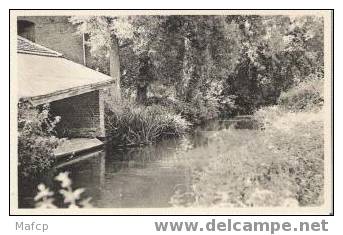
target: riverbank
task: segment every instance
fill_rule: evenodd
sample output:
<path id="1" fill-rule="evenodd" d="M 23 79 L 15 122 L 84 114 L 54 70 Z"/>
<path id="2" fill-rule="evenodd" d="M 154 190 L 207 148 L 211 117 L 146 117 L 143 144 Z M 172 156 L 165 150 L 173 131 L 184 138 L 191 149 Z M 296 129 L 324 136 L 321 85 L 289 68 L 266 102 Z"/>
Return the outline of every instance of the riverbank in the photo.
<path id="1" fill-rule="evenodd" d="M 263 108 L 254 113 L 253 118 L 257 122 L 256 130 L 229 129 L 216 134 L 207 148 L 212 149 L 211 154 L 195 162 L 190 162 L 193 182 L 192 191 L 187 193 L 192 197 L 186 197 L 190 206 L 254 207 L 277 206 L 287 207 L 302 206 L 318 206 L 323 204 L 324 176 L 324 114 L 322 110 L 323 102 L 322 81 L 305 81 L 287 92 L 282 93 L 278 105 Z M 184 205 L 185 196 L 176 194 L 171 200 L 174 205 Z M 195 149 L 200 156 L 201 149 Z"/>
<path id="2" fill-rule="evenodd" d="M 323 204 L 323 169 L 324 163 L 323 142 L 323 121 L 321 112 L 314 113 L 281 113 L 275 116 L 274 120 L 265 126 L 264 130 L 244 130 L 234 129 L 222 131 L 215 136 L 207 148 L 212 149 L 212 153 L 199 161 L 189 163 L 193 173 L 193 201 L 192 206 L 257 207 L 262 206 L 311 206 Z M 177 200 L 173 203 L 185 203 Z M 200 148 L 193 151 L 202 151 Z"/>

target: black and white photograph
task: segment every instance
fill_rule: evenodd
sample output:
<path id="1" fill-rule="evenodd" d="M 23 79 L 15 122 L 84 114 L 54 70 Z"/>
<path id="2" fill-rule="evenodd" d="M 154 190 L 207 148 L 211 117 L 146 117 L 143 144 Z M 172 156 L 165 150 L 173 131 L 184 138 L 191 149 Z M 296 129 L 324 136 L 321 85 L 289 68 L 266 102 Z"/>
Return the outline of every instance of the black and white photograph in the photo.
<path id="1" fill-rule="evenodd" d="M 172 11 L 106 10 L 72 10 L 60 11 L 38 10 L 12 10 L 10 16 L 10 60 L 11 64 L 10 85 L 11 123 L 10 142 L 10 213 L 47 215 L 52 214 L 251 214 L 332 214 L 332 162 L 332 12 L 328 10 L 223 10 L 219 11 L 183 10 Z"/>

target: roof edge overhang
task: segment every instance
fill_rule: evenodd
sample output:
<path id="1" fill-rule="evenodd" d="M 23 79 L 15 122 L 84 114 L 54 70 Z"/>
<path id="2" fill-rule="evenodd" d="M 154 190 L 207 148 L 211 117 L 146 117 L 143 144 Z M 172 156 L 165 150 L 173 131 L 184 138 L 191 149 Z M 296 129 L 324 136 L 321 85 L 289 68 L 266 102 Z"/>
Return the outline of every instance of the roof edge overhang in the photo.
<path id="1" fill-rule="evenodd" d="M 36 106 L 67 98 L 79 95 L 97 90 L 104 89 L 115 83 L 115 79 L 113 79 L 103 82 L 90 84 L 81 86 L 75 87 L 68 89 L 57 91 L 44 95 L 35 96 L 31 97 L 22 97 L 20 98 L 20 102 L 28 102 L 34 106 Z"/>
<path id="2" fill-rule="evenodd" d="M 23 50 L 17 49 L 17 53 L 22 54 L 34 55 L 39 56 L 53 57 L 60 58 L 64 58 L 62 54 L 58 55 L 56 55 L 49 53 L 42 52 L 36 53 L 38 52 L 32 52 Z"/>

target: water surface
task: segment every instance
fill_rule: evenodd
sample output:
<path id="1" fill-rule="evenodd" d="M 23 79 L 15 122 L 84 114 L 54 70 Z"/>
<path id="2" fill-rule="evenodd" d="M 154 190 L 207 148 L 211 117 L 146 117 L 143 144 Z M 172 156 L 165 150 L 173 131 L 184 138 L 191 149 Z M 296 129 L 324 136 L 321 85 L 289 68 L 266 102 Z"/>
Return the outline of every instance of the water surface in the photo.
<path id="1" fill-rule="evenodd" d="M 190 165 L 213 153 L 213 149 L 207 148 L 211 141 L 217 141 L 215 137 L 222 131 L 226 131 L 231 128 L 251 128 L 251 123 L 248 121 L 222 120 L 210 122 L 206 125 L 197 128 L 193 133 L 179 139 L 168 139 L 156 144 L 137 148 L 121 149 L 108 146 L 105 150 L 95 153 L 90 158 L 65 166 L 53 171 L 42 180 L 44 182 L 49 185 L 53 184 L 52 178 L 60 171 L 69 171 L 73 182 L 73 188 L 84 187 L 86 191 L 84 196 L 88 196 L 92 197 L 92 202 L 95 207 L 111 208 L 140 208 L 147 207 L 152 208 L 173 206 L 171 199 L 176 193 L 192 191 L 192 178 L 194 175 Z"/>

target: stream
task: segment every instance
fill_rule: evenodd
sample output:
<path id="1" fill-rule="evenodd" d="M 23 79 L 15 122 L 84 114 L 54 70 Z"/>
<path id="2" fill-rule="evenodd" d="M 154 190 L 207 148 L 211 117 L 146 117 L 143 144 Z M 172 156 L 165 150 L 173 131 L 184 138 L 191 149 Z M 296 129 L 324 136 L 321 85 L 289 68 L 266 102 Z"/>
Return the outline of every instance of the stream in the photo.
<path id="1" fill-rule="evenodd" d="M 228 120 L 218 120 L 212 121 L 202 126 L 197 127 L 193 133 L 178 139 L 169 139 L 152 145 L 136 148 L 120 149 L 107 146 L 105 150 L 93 154 L 93 156 L 69 165 L 66 165 L 46 175 L 41 181 L 53 189 L 53 176 L 62 171 L 68 171 L 72 180 L 74 189 L 82 187 L 86 189 L 82 196 L 87 197 L 92 197 L 92 203 L 94 207 L 101 208 L 154 208 L 169 207 L 173 206 L 171 199 L 177 191 L 191 191 L 192 183 L 192 169 L 189 164 L 206 155 L 210 154 L 211 149 L 206 147 L 213 141 L 213 137 L 222 131 L 227 131 L 231 129 L 252 129 L 251 119 L 243 118 Z M 19 197 L 19 205 L 22 207 L 32 207 L 32 196 Z M 201 148 L 200 154 L 204 156 L 199 156 L 199 151 L 189 151 L 197 148 Z"/>

